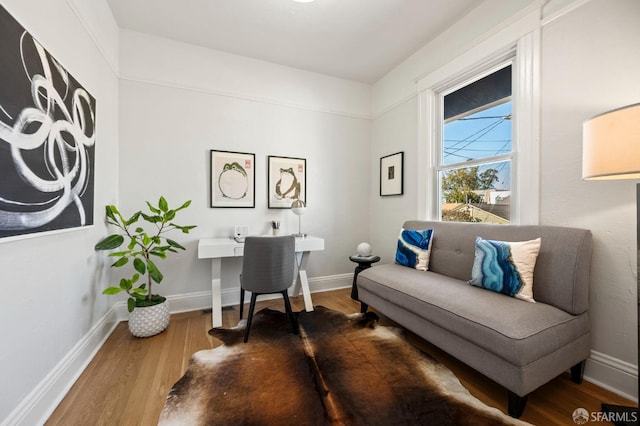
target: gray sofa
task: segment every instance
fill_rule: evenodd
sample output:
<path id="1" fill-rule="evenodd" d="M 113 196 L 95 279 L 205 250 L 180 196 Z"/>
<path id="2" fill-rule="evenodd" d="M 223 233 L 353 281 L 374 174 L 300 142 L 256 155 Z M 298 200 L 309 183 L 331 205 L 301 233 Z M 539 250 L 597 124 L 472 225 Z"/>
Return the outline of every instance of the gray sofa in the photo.
<path id="1" fill-rule="evenodd" d="M 569 369 L 575 382 L 582 382 L 585 359 L 589 356 L 591 347 L 588 299 L 592 238 L 590 230 L 544 226 L 527 226 L 445 222 L 408 221 L 402 226 L 406 229 L 434 229 L 428 272 L 420 271 L 393 263 L 377 265 L 360 273 L 357 279 L 358 295 L 365 311 L 368 305 L 508 389 L 509 414 L 517 419 L 522 413 L 529 393 Z M 474 257 L 476 236 L 491 240 L 524 241 L 541 237 L 541 245 L 534 272 L 534 304 L 467 284 L 471 274 Z"/>

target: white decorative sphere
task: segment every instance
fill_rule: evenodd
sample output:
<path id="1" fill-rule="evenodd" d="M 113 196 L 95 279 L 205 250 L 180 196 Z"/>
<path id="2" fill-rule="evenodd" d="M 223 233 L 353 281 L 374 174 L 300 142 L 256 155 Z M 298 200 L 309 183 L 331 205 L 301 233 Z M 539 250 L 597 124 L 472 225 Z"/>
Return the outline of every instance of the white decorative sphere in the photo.
<path id="1" fill-rule="evenodd" d="M 360 256 L 367 256 L 371 255 L 372 251 L 371 245 L 370 244 L 366 242 L 361 242 L 357 247 L 357 254 Z"/>

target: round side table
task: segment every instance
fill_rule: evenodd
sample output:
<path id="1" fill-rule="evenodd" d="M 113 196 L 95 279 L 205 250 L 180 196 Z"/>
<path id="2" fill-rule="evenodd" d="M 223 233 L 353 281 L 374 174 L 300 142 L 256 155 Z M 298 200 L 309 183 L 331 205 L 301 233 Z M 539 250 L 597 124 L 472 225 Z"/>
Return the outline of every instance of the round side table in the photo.
<path id="1" fill-rule="evenodd" d="M 358 264 L 355 269 L 353 282 L 352 286 L 351 297 L 354 300 L 359 301 L 358 296 L 357 281 L 357 277 L 359 273 L 371 267 L 373 263 L 380 261 L 382 259 L 378 256 L 365 256 L 353 255 L 348 258 L 353 262 Z M 362 313 L 366 311 L 366 304 L 362 303 L 361 309 Z"/>

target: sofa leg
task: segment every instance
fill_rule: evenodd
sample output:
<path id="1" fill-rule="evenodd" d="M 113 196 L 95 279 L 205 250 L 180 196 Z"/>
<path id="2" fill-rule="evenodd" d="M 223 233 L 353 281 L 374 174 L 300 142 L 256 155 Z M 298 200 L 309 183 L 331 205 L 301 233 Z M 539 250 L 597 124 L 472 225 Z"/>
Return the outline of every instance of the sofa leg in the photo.
<path id="1" fill-rule="evenodd" d="M 511 417 L 515 418 L 519 418 L 522 414 L 526 405 L 527 401 L 528 395 L 520 396 L 511 391 L 508 391 L 508 412 Z"/>
<path id="2" fill-rule="evenodd" d="M 361 302 L 361 307 L 360 312 L 362 313 L 366 313 L 368 309 L 368 305 L 363 302 Z"/>
<path id="3" fill-rule="evenodd" d="M 571 367 L 571 377 L 572 381 L 578 384 L 582 384 L 586 361 L 583 361 Z"/>

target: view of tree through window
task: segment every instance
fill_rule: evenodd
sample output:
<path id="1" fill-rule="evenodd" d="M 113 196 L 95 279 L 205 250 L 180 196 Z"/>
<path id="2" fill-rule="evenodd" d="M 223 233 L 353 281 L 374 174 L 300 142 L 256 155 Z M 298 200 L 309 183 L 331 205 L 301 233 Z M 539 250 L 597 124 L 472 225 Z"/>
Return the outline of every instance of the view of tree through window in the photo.
<path id="1" fill-rule="evenodd" d="M 511 65 L 443 97 L 444 114 L 439 172 L 441 215 L 443 221 L 510 223 L 512 132 Z"/>

